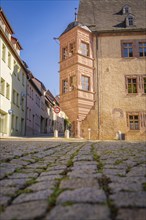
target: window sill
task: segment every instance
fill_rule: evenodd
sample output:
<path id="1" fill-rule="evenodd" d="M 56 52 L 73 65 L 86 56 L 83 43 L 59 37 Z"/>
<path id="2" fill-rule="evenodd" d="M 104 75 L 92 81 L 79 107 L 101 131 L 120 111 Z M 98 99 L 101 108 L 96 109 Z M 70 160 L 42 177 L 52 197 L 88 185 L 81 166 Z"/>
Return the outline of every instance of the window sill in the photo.
<path id="1" fill-rule="evenodd" d="M 139 95 L 139 93 L 128 93 L 125 95 L 131 97 Z"/>
<path id="2" fill-rule="evenodd" d="M 139 130 L 130 130 L 127 132 L 132 133 L 140 132 L 140 128 Z"/>
<path id="3" fill-rule="evenodd" d="M 134 59 L 138 57 L 120 57 L 123 58 L 124 60 L 127 59 Z"/>

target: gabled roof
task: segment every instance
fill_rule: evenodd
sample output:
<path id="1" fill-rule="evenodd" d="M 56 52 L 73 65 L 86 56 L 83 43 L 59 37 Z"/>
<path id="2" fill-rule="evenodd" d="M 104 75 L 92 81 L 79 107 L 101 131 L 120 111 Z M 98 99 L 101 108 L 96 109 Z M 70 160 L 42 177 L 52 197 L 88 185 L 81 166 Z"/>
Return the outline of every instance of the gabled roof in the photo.
<path id="1" fill-rule="evenodd" d="M 102 31 L 121 30 L 126 29 L 125 21 L 127 14 L 123 14 L 123 10 L 122 10 L 125 5 L 129 5 L 131 13 L 134 15 L 135 19 L 135 26 L 128 27 L 128 31 L 131 29 L 142 29 L 146 28 L 146 1 L 144 0 L 80 0 L 79 8 L 78 13 L 78 21 L 83 24 L 88 26 L 92 25 L 96 25 L 95 27 L 89 28 L 93 31 Z"/>

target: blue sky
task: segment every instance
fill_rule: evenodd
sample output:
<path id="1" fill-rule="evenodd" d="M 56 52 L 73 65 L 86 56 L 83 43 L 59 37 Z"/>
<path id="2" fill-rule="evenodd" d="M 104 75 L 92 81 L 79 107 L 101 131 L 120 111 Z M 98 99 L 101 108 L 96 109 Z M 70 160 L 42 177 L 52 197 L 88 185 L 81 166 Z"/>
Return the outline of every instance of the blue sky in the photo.
<path id="1" fill-rule="evenodd" d="M 46 88 L 50 90 L 55 96 L 59 94 L 59 45 L 53 38 L 58 36 L 64 31 L 68 24 L 74 20 L 74 8 L 78 8 L 79 4 L 79 0 L 0 0 L 1 6 L 11 26 L 15 33 L 14 37 L 15 36 L 19 41 L 23 49 L 21 52 L 21 57 L 28 65 L 35 77 L 42 81 Z"/>

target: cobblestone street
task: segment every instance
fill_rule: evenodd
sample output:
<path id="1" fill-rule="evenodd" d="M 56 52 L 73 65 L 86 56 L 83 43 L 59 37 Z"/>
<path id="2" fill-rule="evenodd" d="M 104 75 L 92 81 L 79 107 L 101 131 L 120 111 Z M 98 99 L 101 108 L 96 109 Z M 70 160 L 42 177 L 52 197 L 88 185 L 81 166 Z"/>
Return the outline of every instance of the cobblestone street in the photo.
<path id="1" fill-rule="evenodd" d="M 1 140 L 0 173 L 0 194 L 1 220 L 30 220 L 34 219 L 53 220 L 146 220 L 146 148 L 144 142 L 108 141 L 92 142 L 34 141 L 14 141 Z"/>

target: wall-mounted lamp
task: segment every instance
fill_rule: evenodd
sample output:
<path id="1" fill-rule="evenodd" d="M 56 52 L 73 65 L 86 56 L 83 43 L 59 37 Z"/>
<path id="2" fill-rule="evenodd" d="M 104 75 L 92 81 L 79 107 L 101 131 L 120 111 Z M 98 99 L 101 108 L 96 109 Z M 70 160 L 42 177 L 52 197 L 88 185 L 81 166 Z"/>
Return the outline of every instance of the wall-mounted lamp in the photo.
<path id="1" fill-rule="evenodd" d="M 10 109 L 9 108 L 8 112 L 11 116 L 14 112 L 14 110 Z"/>

